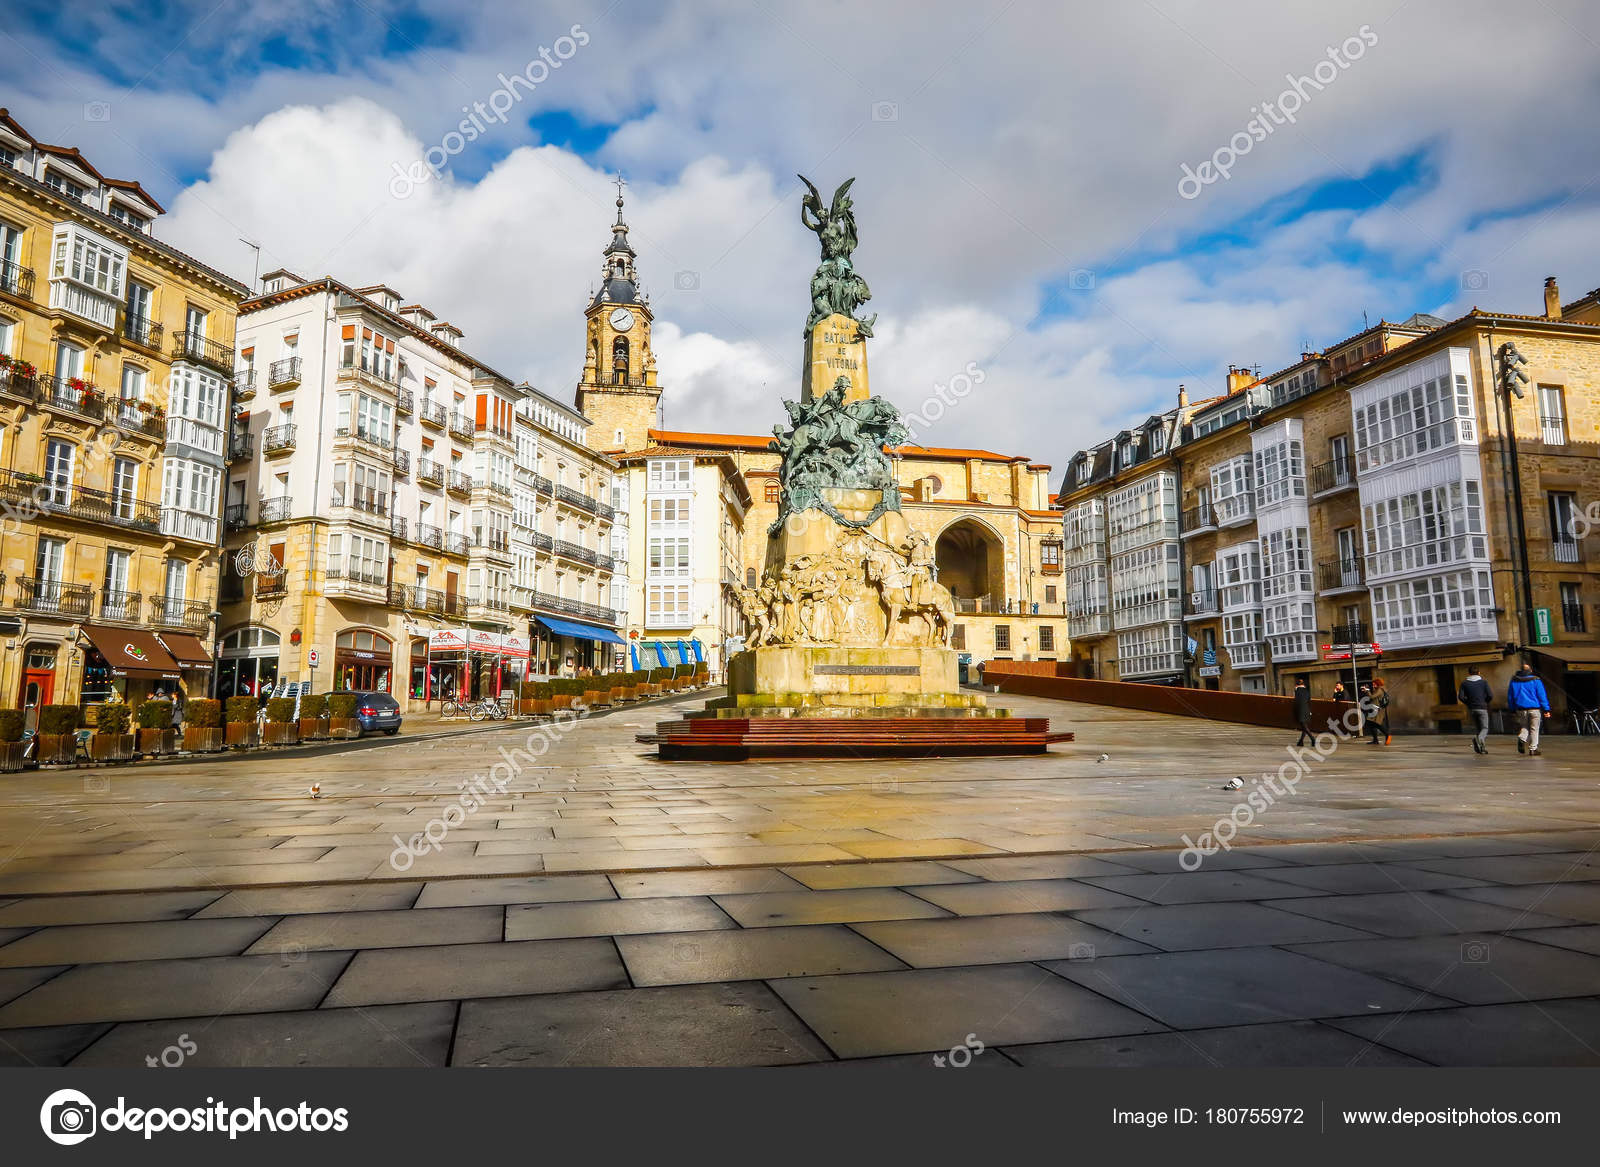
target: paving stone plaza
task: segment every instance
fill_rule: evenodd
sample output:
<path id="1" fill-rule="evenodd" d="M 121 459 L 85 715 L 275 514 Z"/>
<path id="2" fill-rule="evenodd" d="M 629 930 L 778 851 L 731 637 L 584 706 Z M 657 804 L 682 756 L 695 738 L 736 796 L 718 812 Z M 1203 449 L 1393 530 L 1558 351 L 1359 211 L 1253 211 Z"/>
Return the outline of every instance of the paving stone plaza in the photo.
<path id="1" fill-rule="evenodd" d="M 634 738 L 674 708 L 627 710 L 531 738 L 529 726 L 393 740 L 361 749 L 9 776 L 0 795 L 0 1061 L 10 1065 L 141 1066 L 164 1055 L 202 1066 L 575 1066 L 725 1065 L 1203 1066 L 1600 1065 L 1600 753 L 1591 739 L 1550 739 L 1541 758 L 1521 758 L 1503 737 L 1480 759 L 1461 736 L 1398 737 L 1390 748 L 1344 743 L 1212 855 L 1182 849 L 1233 811 L 1264 771 L 1278 772 L 1292 734 L 1021 697 L 1007 702 L 1079 737 L 1034 759 L 662 764 Z"/>

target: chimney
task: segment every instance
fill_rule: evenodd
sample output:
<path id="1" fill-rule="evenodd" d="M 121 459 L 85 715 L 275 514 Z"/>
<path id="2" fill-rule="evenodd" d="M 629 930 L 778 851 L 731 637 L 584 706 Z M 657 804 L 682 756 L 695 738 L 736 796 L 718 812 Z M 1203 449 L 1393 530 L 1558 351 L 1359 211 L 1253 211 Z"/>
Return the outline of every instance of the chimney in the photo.
<path id="1" fill-rule="evenodd" d="M 1189 403 L 1189 399 L 1186 388 L 1181 382 L 1178 388 L 1177 402 L 1180 408 L 1187 407 Z"/>
<path id="2" fill-rule="evenodd" d="M 1559 287 L 1555 276 L 1546 277 L 1544 285 L 1545 317 L 1551 320 L 1560 320 L 1562 316 Z"/>
<path id="3" fill-rule="evenodd" d="M 1230 395 L 1243 389 L 1257 380 L 1248 368 L 1230 365 L 1228 370 L 1227 389 Z"/>

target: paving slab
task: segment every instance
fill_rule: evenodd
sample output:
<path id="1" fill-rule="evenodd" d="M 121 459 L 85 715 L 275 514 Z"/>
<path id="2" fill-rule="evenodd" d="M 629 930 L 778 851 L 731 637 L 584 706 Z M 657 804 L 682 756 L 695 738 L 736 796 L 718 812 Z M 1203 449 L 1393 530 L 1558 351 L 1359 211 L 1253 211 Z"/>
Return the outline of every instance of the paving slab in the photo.
<path id="1" fill-rule="evenodd" d="M 1444 1009 L 1382 1017 L 1365 1016 L 1330 1019 L 1325 1023 L 1439 1066 L 1600 1066 L 1600 997 Z"/>
<path id="2" fill-rule="evenodd" d="M 775 991 L 841 1059 L 912 1053 L 945 1053 L 958 1045 L 967 1049 L 969 1035 L 991 1047 L 1026 1040 L 1057 1040 L 1155 1031 L 1161 1025 L 1029 963 L 787 979 L 771 982 Z"/>
<path id="3" fill-rule="evenodd" d="M 975 882 L 979 877 L 940 863 L 923 861 L 882 861 L 882 862 L 841 865 L 811 865 L 784 869 L 786 874 L 811 890 L 829 890 L 866 887 L 887 887 Z"/>
<path id="4" fill-rule="evenodd" d="M 66 925 L 134 921 L 174 920 L 189 917 L 220 897 L 221 890 L 193 891 L 92 895 L 48 896 L 18 900 L 0 909 L 0 926 Z"/>
<path id="5" fill-rule="evenodd" d="M 1453 1003 L 1364 973 L 1352 971 L 1296 953 L 1273 948 L 1243 948 L 1111 957 L 1088 961 L 1045 962 L 1046 969 L 1138 1010 L 1174 1028 L 1189 1029 L 1349 1015 L 1358 1012 L 1396 1012 Z"/>
<path id="6" fill-rule="evenodd" d="M 1357 863 L 1313 865 L 1274 870 L 1270 878 L 1322 892 L 1349 895 L 1477 886 L 1485 885 L 1483 879 L 1465 875 L 1446 873 L 1392 862 L 1361 862 Z"/>
<path id="7" fill-rule="evenodd" d="M 248 889 L 230 892 L 195 914 L 196 918 L 232 916 L 272 916 L 403 909 L 412 906 L 423 886 L 419 883 L 351 883 L 309 886 Z"/>
<path id="8" fill-rule="evenodd" d="M 1101 876 L 1085 877 L 1085 881 L 1102 888 L 1154 903 L 1169 904 L 1271 899 L 1302 895 L 1318 895 L 1316 891 L 1273 879 L 1256 871 L 1212 871 L 1201 870 L 1190 873 Z"/>
<path id="9" fill-rule="evenodd" d="M 1308 1021 L 1241 1026 L 1007 1047 L 1002 1052 L 1026 1068 L 1242 1068 L 1278 1067 L 1364 1068 L 1426 1065 L 1422 1061 L 1321 1023 Z"/>
<path id="10" fill-rule="evenodd" d="M 0 1007 L 0 1028 L 71 1024 L 92 1021 L 125 1021 L 314 1008 L 351 958 L 347 952 L 299 954 L 294 960 L 271 956 L 232 956 L 78 965 Z"/>
<path id="11" fill-rule="evenodd" d="M 1296 952 L 1348 968 L 1373 973 L 1462 1003 L 1481 1004 L 1593 995 L 1600 989 L 1600 957 L 1499 935 L 1467 933 L 1458 935 L 1320 943 L 1294 946 Z"/>
<path id="12" fill-rule="evenodd" d="M 1515 937 L 1590 954 L 1600 956 L 1600 925 L 1578 925 L 1574 926 L 1533 929 L 1509 933 Z"/>
<path id="13" fill-rule="evenodd" d="M 1119 906 L 1147 906 L 1142 901 L 1072 879 L 1037 879 L 1012 881 L 905 887 L 907 892 L 961 916 L 1049 912 Z"/>
<path id="14" fill-rule="evenodd" d="M 1600 853 L 1582 852 L 1529 855 L 1414 860 L 1411 865 L 1425 871 L 1473 877 L 1481 881 L 1503 884 L 1538 884 L 1600 880 Z"/>
<path id="15" fill-rule="evenodd" d="M 58 1067 L 64 1065 L 75 1055 L 112 1027 L 106 1023 L 0 1030 L 0 1067 Z"/>
<path id="16" fill-rule="evenodd" d="M 161 921 L 72 925 L 40 929 L 0 949 L 0 967 L 81 964 L 210 956 L 239 955 L 274 925 L 274 917 L 258 918 Z"/>
<path id="17" fill-rule="evenodd" d="M 1139 871 L 1158 874 L 1186 874 L 1187 870 L 1182 865 L 1183 850 L 1156 849 L 1116 853 L 1115 862 Z M 1221 871 L 1278 868 L 1290 866 L 1285 860 L 1260 853 L 1260 849 L 1221 851 L 1204 857 L 1204 869 L 1208 871 Z"/>
<path id="18" fill-rule="evenodd" d="M 1170 951 L 1267 946 L 1309 941 L 1371 938 L 1371 933 L 1243 901 L 1159 906 L 1146 904 L 1131 908 L 1097 909 L 1073 912 L 1074 918 L 1159 949 Z"/>
<path id="19" fill-rule="evenodd" d="M 1150 951 L 1149 947 L 1061 914 L 1011 915 L 941 919 L 855 923 L 852 928 L 913 967 L 924 968 L 1010 963 L 1057 958 L 1088 961 L 1104 955 Z"/>
<path id="20" fill-rule="evenodd" d="M 257 940 L 248 951 L 259 954 L 341 949 L 363 949 L 491 942 L 503 939 L 505 910 L 501 906 L 485 906 L 450 908 L 420 908 L 397 911 L 366 911 L 285 917 Z"/>
<path id="21" fill-rule="evenodd" d="M 804 886 L 789 875 L 775 869 L 735 869 L 731 870 L 700 870 L 612 875 L 608 878 L 617 895 L 623 898 L 641 898 L 753 893 L 803 890 Z"/>
<path id="22" fill-rule="evenodd" d="M 988 880 L 1007 881 L 1037 879 L 1074 878 L 1086 876 L 1131 874 L 1134 869 L 1109 857 L 1098 855 L 1063 854 L 1059 855 L 1019 855 L 970 860 L 948 860 L 943 866 Z M 1138 852 L 1118 852 L 1116 856 L 1132 855 Z"/>
<path id="23" fill-rule="evenodd" d="M 500 904 L 565 902 L 612 899 L 616 897 L 606 876 L 594 875 L 537 876 L 506 879 L 463 879 L 436 881 L 426 884 L 413 906 L 418 909 Z"/>
<path id="24" fill-rule="evenodd" d="M 828 1051 L 764 984 L 746 982 L 527 997 L 463 1002 L 452 1064 L 470 1066 L 776 1066 L 827 1059 Z"/>
<path id="25" fill-rule="evenodd" d="M 635 985 L 659 985 L 756 980 L 898 969 L 906 966 L 882 948 L 842 925 L 814 925 L 666 935 L 622 936 L 615 940 Z"/>
<path id="26" fill-rule="evenodd" d="M 1342 924 L 1382 936 L 1400 937 L 1504 930 L 1558 925 L 1571 922 L 1558 916 L 1473 901 L 1445 892 L 1397 892 L 1371 895 L 1335 895 L 1268 901 L 1272 907 L 1282 911 Z"/>
<path id="27" fill-rule="evenodd" d="M 738 926 L 711 899 L 704 897 L 662 897 L 642 899 L 621 899 L 580 903 L 534 904 L 509 905 L 505 911 L 505 938 L 512 941 L 651 933 L 683 933 L 732 928 Z"/>
<path id="28" fill-rule="evenodd" d="M 575 939 L 374 950 L 358 952 L 321 1005 L 322 1009 L 381 1004 L 623 988 L 629 983 L 615 946 L 609 939 Z"/>
<path id="29" fill-rule="evenodd" d="M 1508 924 L 1507 928 L 1536 926 L 1549 923 L 1548 917 L 1559 917 L 1566 920 L 1600 924 L 1600 884 L 1589 882 L 1574 883 L 1528 884 L 1506 887 L 1488 887 L 1453 890 L 1449 894 L 1453 897 L 1514 908 L 1529 915 L 1522 917 L 1523 922 Z"/>
<path id="30" fill-rule="evenodd" d="M 866 920 L 897 920 L 942 917 L 950 914 L 925 901 L 895 889 L 883 888 L 856 888 L 837 890 L 714 896 L 714 900 L 741 926 L 746 928 L 829 923 L 843 923 Z"/>
<path id="31" fill-rule="evenodd" d="M 229 1016 L 219 1018 L 199 1017 L 117 1025 L 71 1059 L 72 1068 L 144 1068 L 148 1056 L 160 1059 L 167 1048 L 175 1045 L 184 1056 L 183 1068 L 282 1067 L 355 1067 L 396 1068 L 445 1067 L 458 1006 L 452 1002 L 441 1002 Z"/>

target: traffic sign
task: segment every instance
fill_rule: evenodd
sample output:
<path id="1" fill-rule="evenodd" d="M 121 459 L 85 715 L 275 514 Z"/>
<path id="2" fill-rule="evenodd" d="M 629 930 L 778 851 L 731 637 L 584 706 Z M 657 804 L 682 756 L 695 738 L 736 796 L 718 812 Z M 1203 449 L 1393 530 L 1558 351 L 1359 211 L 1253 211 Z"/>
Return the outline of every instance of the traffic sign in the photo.
<path id="1" fill-rule="evenodd" d="M 314 669 L 318 667 L 320 658 L 318 650 L 314 649 L 308 650 L 307 660 L 309 668 Z"/>

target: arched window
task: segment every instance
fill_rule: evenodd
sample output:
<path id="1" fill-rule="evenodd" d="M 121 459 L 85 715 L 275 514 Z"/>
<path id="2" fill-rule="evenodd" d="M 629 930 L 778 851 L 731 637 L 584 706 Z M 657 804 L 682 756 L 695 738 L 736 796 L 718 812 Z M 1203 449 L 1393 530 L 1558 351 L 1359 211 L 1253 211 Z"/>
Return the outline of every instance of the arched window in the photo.
<path id="1" fill-rule="evenodd" d="M 619 336 L 614 339 L 612 350 L 612 378 L 614 384 L 623 384 L 627 382 L 629 369 L 629 343 L 626 337 Z"/>
<path id="2" fill-rule="evenodd" d="M 753 589 L 757 586 L 757 576 L 756 569 L 752 567 L 748 567 L 746 573 L 746 587 Z"/>

